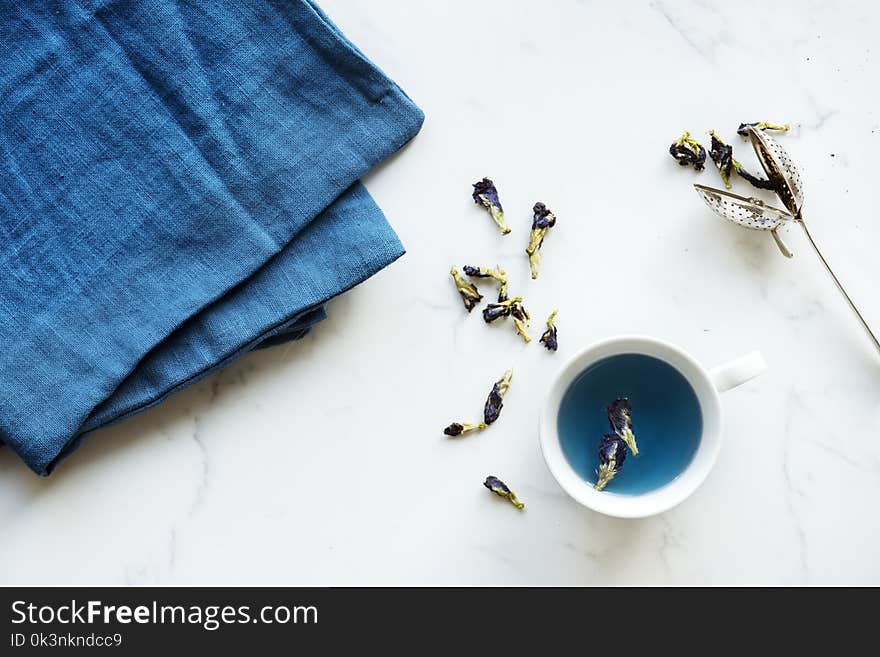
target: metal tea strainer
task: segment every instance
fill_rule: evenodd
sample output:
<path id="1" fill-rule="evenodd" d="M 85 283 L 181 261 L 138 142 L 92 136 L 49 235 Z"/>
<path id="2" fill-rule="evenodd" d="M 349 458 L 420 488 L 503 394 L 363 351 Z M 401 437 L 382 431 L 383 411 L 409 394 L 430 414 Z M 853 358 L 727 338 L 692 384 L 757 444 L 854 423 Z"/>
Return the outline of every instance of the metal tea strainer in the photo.
<path id="1" fill-rule="evenodd" d="M 782 146 L 764 132 L 753 127 L 748 127 L 749 138 L 760 162 L 777 195 L 787 210 L 782 210 L 768 205 L 759 199 L 743 197 L 726 191 L 696 184 L 695 188 L 706 204 L 718 215 L 740 225 L 757 230 L 770 231 L 781 252 L 789 259 L 793 255 L 778 235 L 777 229 L 786 223 L 795 222 L 801 226 L 810 244 L 878 350 L 880 352 L 880 343 L 834 273 L 813 239 L 802 216 L 803 188 L 800 173 Z"/>
<path id="2" fill-rule="evenodd" d="M 767 205 L 760 199 L 742 196 L 723 190 L 713 188 L 695 183 L 697 191 L 709 207 L 718 215 L 739 225 L 756 230 L 770 231 L 780 250 L 785 256 L 791 258 L 793 254 L 784 243 L 776 230 L 785 223 L 794 221 L 794 216 L 787 211 Z"/>

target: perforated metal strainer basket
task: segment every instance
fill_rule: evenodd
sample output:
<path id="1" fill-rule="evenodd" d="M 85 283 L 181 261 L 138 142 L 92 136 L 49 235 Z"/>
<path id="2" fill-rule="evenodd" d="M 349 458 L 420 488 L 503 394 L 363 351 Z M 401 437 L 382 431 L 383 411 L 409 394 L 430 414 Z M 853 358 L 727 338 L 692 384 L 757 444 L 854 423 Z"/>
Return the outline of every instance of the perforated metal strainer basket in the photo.
<path id="1" fill-rule="evenodd" d="M 767 205 L 759 199 L 741 196 L 730 192 L 701 185 L 695 184 L 695 188 L 703 200 L 716 214 L 736 224 L 756 230 L 770 231 L 780 250 L 785 256 L 790 258 L 793 254 L 783 242 L 777 230 L 787 222 L 793 222 L 795 218 L 790 212 Z"/>

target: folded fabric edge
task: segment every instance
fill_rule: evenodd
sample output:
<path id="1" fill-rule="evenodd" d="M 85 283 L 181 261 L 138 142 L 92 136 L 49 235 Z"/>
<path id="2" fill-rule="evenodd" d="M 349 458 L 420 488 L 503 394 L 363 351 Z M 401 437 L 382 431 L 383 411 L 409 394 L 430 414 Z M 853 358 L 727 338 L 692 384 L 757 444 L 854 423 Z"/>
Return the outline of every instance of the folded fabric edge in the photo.
<path id="1" fill-rule="evenodd" d="M 43 471 L 36 471 L 42 476 L 49 476 L 59 464 L 79 448 L 85 438 L 95 431 L 115 425 L 133 416 L 157 406 L 176 393 L 199 382 L 217 372 L 256 348 L 266 339 L 271 339 L 288 327 L 297 326 L 292 339 L 299 339 L 305 336 L 313 326 L 326 318 L 322 305 L 298 313 L 279 326 L 271 328 L 264 334 L 255 337 L 219 362 L 186 380 L 179 383 L 159 396 L 137 407 L 132 408 L 117 416 L 112 417 L 99 424 L 85 428 L 63 447 L 56 457 L 48 463 Z M 301 320 L 305 323 L 301 326 L 297 325 Z"/>
<path id="2" fill-rule="evenodd" d="M 268 330 L 262 339 L 255 337 L 255 343 L 251 350 L 264 349 L 304 338 L 314 326 L 327 318 L 326 310 L 322 304 L 314 308 L 307 309 L 296 315 L 287 322 L 274 329 Z M 81 439 L 87 433 L 116 423 L 151 407 L 147 405 L 140 409 L 131 409 L 124 414 L 93 428 L 84 429 Z M 188 385 L 192 385 L 198 382 L 201 378 L 205 378 L 226 366 L 219 363 L 216 367 L 205 371 L 201 377 L 193 379 Z M 151 404 L 154 405 L 160 403 L 162 399 L 158 399 Z M 175 391 L 168 391 L 167 396 L 173 395 Z M 0 447 L 5 446 L 4 442 L 0 439 Z"/>
<path id="3" fill-rule="evenodd" d="M 309 290 L 295 290 L 299 297 L 284 301 L 297 307 L 287 307 L 269 326 L 262 324 L 233 344 L 225 345 L 212 361 L 187 374 L 180 380 L 171 382 L 124 406 L 113 403 L 115 394 L 93 411 L 73 438 L 59 447 L 55 456 L 42 465 L 27 462 L 38 475 L 49 476 L 57 465 L 76 450 L 87 435 L 101 428 L 107 427 L 157 405 L 175 393 L 198 382 L 269 340 L 266 346 L 304 337 L 312 327 L 326 317 L 323 305 L 331 299 L 353 288 L 402 256 L 405 250 L 382 212 L 361 183 L 357 182 L 277 256 L 253 277 L 179 329 L 146 355 L 135 371 L 148 367 L 157 353 L 169 359 L 180 357 L 179 346 L 205 327 L 216 313 L 230 314 L 236 311 L 239 298 L 247 297 L 250 286 L 259 283 L 297 280 L 301 286 L 312 286 Z M 303 268 L 324 264 L 335 256 L 346 259 L 331 281 L 302 275 Z M 320 252 L 318 246 L 328 241 L 336 253 Z M 130 376 L 119 387 L 132 383 Z M 323 239 L 329 232 L 331 240 Z M 310 257 L 314 263 L 304 263 Z M 252 318 L 258 324 L 260 318 Z"/>
<path id="4" fill-rule="evenodd" d="M 274 346 L 301 339 L 309 332 L 314 325 L 327 318 L 326 310 L 322 306 L 309 313 L 315 318 L 309 323 L 303 326 L 303 321 L 299 320 L 293 323 L 289 326 L 281 327 L 273 334 L 268 335 L 258 344 L 254 348 L 254 350 L 263 349 Z"/>

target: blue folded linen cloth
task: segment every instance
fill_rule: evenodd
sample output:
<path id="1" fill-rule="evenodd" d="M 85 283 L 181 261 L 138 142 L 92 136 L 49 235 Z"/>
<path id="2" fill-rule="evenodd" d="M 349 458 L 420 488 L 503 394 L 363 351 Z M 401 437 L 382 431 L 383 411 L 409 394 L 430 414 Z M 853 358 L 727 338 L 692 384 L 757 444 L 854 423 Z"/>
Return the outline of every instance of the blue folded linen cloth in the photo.
<path id="1" fill-rule="evenodd" d="M 313 2 L 292 0 L 126 1 L 7 3 L 0 10 L 0 236 L 0 437 L 36 472 L 45 476 L 78 446 L 86 434 L 149 407 L 259 345 L 299 338 L 324 317 L 323 303 L 369 277 L 404 253 L 396 235 L 357 179 L 416 135 L 424 116 L 411 100 L 336 29 Z"/>

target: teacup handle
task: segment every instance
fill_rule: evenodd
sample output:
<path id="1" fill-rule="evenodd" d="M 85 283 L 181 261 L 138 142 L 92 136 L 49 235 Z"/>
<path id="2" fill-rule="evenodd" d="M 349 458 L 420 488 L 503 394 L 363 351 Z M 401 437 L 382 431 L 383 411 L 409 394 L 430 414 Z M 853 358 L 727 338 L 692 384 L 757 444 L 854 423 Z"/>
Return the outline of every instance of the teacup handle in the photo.
<path id="1" fill-rule="evenodd" d="M 759 351 L 754 351 L 730 362 L 712 369 L 709 374 L 714 385 L 719 392 L 724 392 L 742 384 L 765 372 L 768 368 L 767 362 Z"/>

